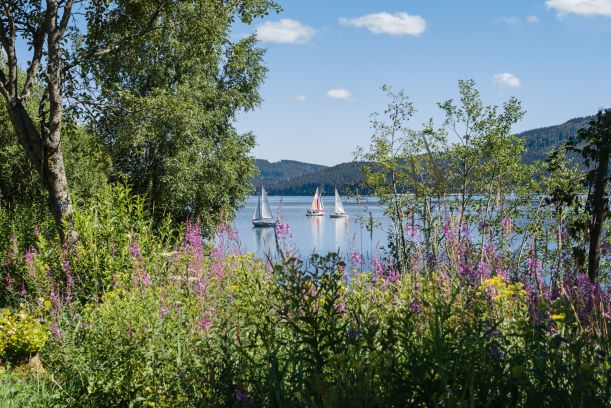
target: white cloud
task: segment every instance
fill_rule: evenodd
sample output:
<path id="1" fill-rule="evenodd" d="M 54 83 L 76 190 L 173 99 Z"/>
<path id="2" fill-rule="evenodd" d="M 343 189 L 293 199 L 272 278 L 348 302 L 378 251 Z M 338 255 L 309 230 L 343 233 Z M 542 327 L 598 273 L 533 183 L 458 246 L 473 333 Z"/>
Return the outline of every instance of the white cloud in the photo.
<path id="1" fill-rule="evenodd" d="M 514 25 L 520 22 L 522 20 L 518 17 L 516 16 L 513 16 L 509 17 L 501 17 L 500 19 L 505 23 L 509 25 Z"/>
<path id="2" fill-rule="evenodd" d="M 521 80 L 516 76 L 510 73 L 504 72 L 506 73 L 500 73 L 493 76 L 493 80 L 498 87 L 503 87 L 517 88 L 521 87 Z"/>
<path id="3" fill-rule="evenodd" d="M 540 21 L 539 17 L 535 15 L 531 15 L 526 17 L 526 21 L 530 24 L 538 24 Z"/>
<path id="4" fill-rule="evenodd" d="M 385 33 L 395 36 L 402 36 L 406 35 L 419 36 L 427 29 L 427 22 L 420 16 L 413 16 L 403 12 L 392 14 L 385 12 L 370 14 L 355 18 L 347 18 L 343 17 L 339 18 L 339 23 L 346 26 L 365 27 L 370 31 L 377 34 Z"/>
<path id="5" fill-rule="evenodd" d="M 295 97 L 295 100 L 299 102 L 305 102 L 307 98 L 307 96 L 305 95 L 299 95 Z"/>
<path id="6" fill-rule="evenodd" d="M 568 14 L 573 14 L 591 16 L 611 16 L 611 0 L 547 0 L 546 3 L 547 8 L 556 10 L 558 16 L 563 17 Z"/>
<path id="7" fill-rule="evenodd" d="M 257 36 L 261 41 L 271 43 L 296 44 L 306 43 L 310 41 L 316 33 L 316 29 L 291 19 L 282 19 L 276 22 L 267 22 L 262 24 L 257 27 L 256 32 Z"/>
<path id="8" fill-rule="evenodd" d="M 524 21 L 529 24 L 536 24 L 540 22 L 539 17 L 534 15 L 529 15 L 531 16 L 526 16 L 523 20 L 521 17 L 515 16 L 506 17 L 506 16 L 500 18 L 500 20 L 509 25 L 516 25 L 521 23 Z"/>
<path id="9" fill-rule="evenodd" d="M 341 88 L 339 89 L 334 89 L 330 90 L 326 93 L 327 97 L 332 99 L 339 100 L 344 100 L 348 99 L 352 96 L 351 92 L 345 89 Z"/>

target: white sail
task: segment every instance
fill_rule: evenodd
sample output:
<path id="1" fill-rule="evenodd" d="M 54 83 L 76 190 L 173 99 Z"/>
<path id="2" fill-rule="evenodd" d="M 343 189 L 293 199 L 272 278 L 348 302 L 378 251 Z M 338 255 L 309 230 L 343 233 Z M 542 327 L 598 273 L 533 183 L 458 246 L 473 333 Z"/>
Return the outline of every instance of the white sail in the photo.
<path id="1" fill-rule="evenodd" d="M 338 214 L 344 214 L 345 212 L 341 198 L 336 188 L 335 190 L 335 212 Z"/>
<path id="2" fill-rule="evenodd" d="M 267 195 L 263 187 L 262 188 L 262 203 L 261 214 L 261 218 L 266 219 L 271 219 L 272 217 L 271 209 L 270 208 Z"/>
<path id="3" fill-rule="evenodd" d="M 258 200 L 258 203 L 252 220 L 271 219 L 272 217 L 271 211 L 268 200 L 267 195 L 264 188 L 262 187 L 261 195 Z"/>
<path id="4" fill-rule="evenodd" d="M 319 194 L 318 198 L 319 202 L 319 209 L 324 212 L 324 207 L 322 199 L 322 194 Z"/>
<path id="5" fill-rule="evenodd" d="M 317 187 L 312 203 L 311 204 L 311 211 L 315 211 L 320 210 L 319 203 L 319 192 Z"/>

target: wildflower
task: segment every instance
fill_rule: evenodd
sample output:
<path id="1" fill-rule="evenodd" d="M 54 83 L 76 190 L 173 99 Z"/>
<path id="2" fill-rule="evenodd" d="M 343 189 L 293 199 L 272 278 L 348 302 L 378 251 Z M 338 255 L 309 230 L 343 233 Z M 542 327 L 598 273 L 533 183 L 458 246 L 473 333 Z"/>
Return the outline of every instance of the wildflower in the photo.
<path id="1" fill-rule="evenodd" d="M 139 277 L 140 278 L 140 282 L 146 287 L 150 286 L 151 282 L 151 278 L 150 277 L 146 272 L 142 272 Z"/>
<path id="2" fill-rule="evenodd" d="M 243 402 L 248 400 L 249 399 L 249 395 L 247 392 L 240 388 L 236 389 L 236 401 L 239 402 Z"/>
<path id="3" fill-rule="evenodd" d="M 502 228 L 504 233 L 506 234 L 510 234 L 512 232 L 513 226 L 513 221 L 511 217 L 506 216 L 502 218 L 501 223 Z"/>
<path id="4" fill-rule="evenodd" d="M 447 225 L 447 224 L 443 226 L 443 231 L 444 239 L 448 240 L 452 240 L 454 237 L 454 233 L 452 229 L 449 225 Z"/>
<path id="5" fill-rule="evenodd" d="M 29 266 L 33 264 L 34 256 L 36 253 L 36 249 L 32 247 L 27 249 L 24 255 L 25 260 L 28 265 Z"/>
<path id="6" fill-rule="evenodd" d="M 541 262 L 534 258 L 530 257 L 528 259 L 528 268 L 530 272 L 534 274 L 535 273 L 542 271 L 542 266 Z"/>
<path id="7" fill-rule="evenodd" d="M 28 293 L 24 282 L 22 282 L 21 287 L 21 289 L 19 293 L 21 297 L 25 297 L 27 294 Z"/>
<path id="8" fill-rule="evenodd" d="M 164 307 L 162 307 L 159 312 L 160 316 L 161 320 L 162 319 L 167 315 L 169 311 L 168 308 Z"/>
<path id="9" fill-rule="evenodd" d="M 422 309 L 422 304 L 418 299 L 414 299 L 410 304 L 409 308 L 411 312 L 415 315 L 419 315 L 421 313 Z"/>
<path id="10" fill-rule="evenodd" d="M 356 251 L 352 253 L 351 257 L 351 261 L 354 266 L 362 267 L 364 263 L 364 259 L 363 255 L 359 252 Z"/>
<path id="11" fill-rule="evenodd" d="M 557 314 L 553 314 L 550 316 L 553 321 L 564 321 L 566 316 L 565 313 L 559 313 Z"/>
<path id="12" fill-rule="evenodd" d="M 212 323 L 210 319 L 207 317 L 203 315 L 202 315 L 198 321 L 198 325 L 199 329 L 203 331 L 207 331 L 212 327 Z"/>
<path id="13" fill-rule="evenodd" d="M 49 297 L 53 307 L 57 309 L 60 305 L 60 297 L 53 291 L 52 290 Z"/>
<path id="14" fill-rule="evenodd" d="M 356 340 L 361 334 L 361 330 L 356 328 L 350 327 L 349 329 L 348 327 L 347 333 L 348 339 L 352 340 Z"/>
<path id="15" fill-rule="evenodd" d="M 371 270 L 375 275 L 379 277 L 383 277 L 384 273 L 384 266 L 382 261 L 378 259 L 374 258 L 372 258 L 370 262 Z"/>
<path id="16" fill-rule="evenodd" d="M 491 272 L 490 266 L 485 262 L 480 262 L 478 265 L 478 271 L 482 278 L 483 279 L 488 279 L 490 275 L 490 270 Z"/>
<path id="17" fill-rule="evenodd" d="M 6 287 L 10 292 L 13 288 L 13 279 L 10 273 L 6 273 L 8 274 L 5 277 L 5 281 Z"/>
<path id="18" fill-rule="evenodd" d="M 407 235 L 408 238 L 412 240 L 417 240 L 419 239 L 421 235 L 420 231 L 418 227 L 413 225 L 409 225 L 405 227 L 405 228 Z"/>
<path id="19" fill-rule="evenodd" d="M 136 240 L 133 240 L 129 248 L 129 251 L 132 259 L 139 259 L 142 257 L 138 243 Z"/>
<path id="20" fill-rule="evenodd" d="M 275 226 L 276 234 L 280 237 L 282 238 L 287 237 L 292 237 L 292 235 L 290 227 L 288 223 L 286 223 L 276 222 Z"/>
<path id="21" fill-rule="evenodd" d="M 344 303 L 339 303 L 334 306 L 337 311 L 341 314 L 344 315 L 346 311 L 346 307 Z"/>
<path id="22" fill-rule="evenodd" d="M 496 346 L 492 346 L 490 350 L 490 355 L 494 358 L 498 359 L 502 358 L 503 354 Z"/>
<path id="23" fill-rule="evenodd" d="M 61 333 L 61 328 L 55 323 L 51 325 L 49 329 L 54 337 L 57 338 L 61 337 L 62 331 Z"/>

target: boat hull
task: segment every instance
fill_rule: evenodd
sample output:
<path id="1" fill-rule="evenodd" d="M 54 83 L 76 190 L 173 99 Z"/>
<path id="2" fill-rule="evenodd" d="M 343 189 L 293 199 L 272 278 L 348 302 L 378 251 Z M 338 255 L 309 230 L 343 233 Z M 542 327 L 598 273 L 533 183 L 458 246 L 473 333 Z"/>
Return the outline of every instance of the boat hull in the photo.
<path id="1" fill-rule="evenodd" d="M 349 217 L 348 214 L 332 213 L 334 214 L 330 214 L 330 218 L 347 218 Z"/>
<path id="2" fill-rule="evenodd" d="M 325 214 L 325 212 L 323 211 L 313 212 L 309 210 L 306 212 L 306 216 L 324 216 Z"/>
<path id="3" fill-rule="evenodd" d="M 252 220 L 252 223 L 254 227 L 264 228 L 271 227 L 275 227 L 276 223 L 276 221 L 274 220 Z"/>

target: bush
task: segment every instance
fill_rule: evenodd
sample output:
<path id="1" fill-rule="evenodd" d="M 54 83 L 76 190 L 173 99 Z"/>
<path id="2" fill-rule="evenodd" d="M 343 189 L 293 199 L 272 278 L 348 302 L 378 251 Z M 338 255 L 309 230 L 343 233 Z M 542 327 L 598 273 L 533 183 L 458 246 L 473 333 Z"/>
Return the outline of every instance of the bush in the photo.
<path id="1" fill-rule="evenodd" d="M 23 310 L 13 313 L 8 309 L 2 309 L 0 312 L 0 358 L 20 361 L 26 359 L 42 350 L 47 340 L 48 334 L 48 329 L 44 324 Z"/>

